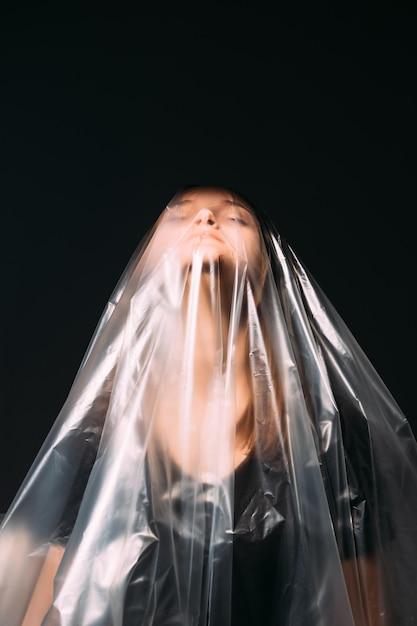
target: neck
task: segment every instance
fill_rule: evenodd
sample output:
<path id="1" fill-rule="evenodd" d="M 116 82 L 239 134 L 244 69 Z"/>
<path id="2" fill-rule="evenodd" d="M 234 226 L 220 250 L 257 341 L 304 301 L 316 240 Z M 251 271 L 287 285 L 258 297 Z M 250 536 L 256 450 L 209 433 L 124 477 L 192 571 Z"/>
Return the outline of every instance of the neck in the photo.
<path id="1" fill-rule="evenodd" d="M 221 365 L 223 373 L 231 362 L 237 373 L 247 369 L 247 325 L 242 323 L 241 312 L 238 312 L 235 320 L 233 309 L 233 285 L 219 285 L 217 280 L 213 281 L 213 275 L 206 276 L 202 273 L 200 281 L 194 294 L 191 287 L 187 292 L 184 302 L 185 330 L 187 335 L 193 332 L 190 325 L 194 325 L 193 357 L 196 370 L 203 376 L 212 371 L 213 367 Z"/>
<path id="2" fill-rule="evenodd" d="M 183 332 L 179 338 L 178 347 L 181 355 L 171 381 L 167 379 L 164 384 L 164 392 L 158 405 L 156 427 L 159 439 L 166 445 L 172 458 L 188 472 L 208 470 L 218 471 L 220 475 L 226 475 L 243 460 L 248 452 L 248 436 L 251 418 L 252 394 L 248 357 L 247 325 L 246 320 L 234 322 L 232 312 L 232 286 L 222 292 L 218 281 L 203 274 L 196 279 L 196 285 L 192 284 L 192 276 L 187 286 L 183 303 Z"/>

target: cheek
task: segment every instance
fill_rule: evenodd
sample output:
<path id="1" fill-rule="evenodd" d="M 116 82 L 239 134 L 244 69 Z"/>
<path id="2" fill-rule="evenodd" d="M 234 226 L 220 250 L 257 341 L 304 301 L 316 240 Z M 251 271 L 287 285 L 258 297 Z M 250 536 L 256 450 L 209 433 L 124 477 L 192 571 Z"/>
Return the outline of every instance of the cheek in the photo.
<path id="1" fill-rule="evenodd" d="M 183 240 L 188 229 L 178 222 L 174 221 L 172 223 L 162 224 L 158 228 L 149 244 L 147 252 L 147 262 L 151 267 L 155 267 L 162 259 L 166 253 L 172 252 L 175 256 L 176 254 L 180 255 L 181 250 L 184 245 Z"/>
<path id="2" fill-rule="evenodd" d="M 244 239 L 245 252 L 247 257 L 248 265 L 254 268 L 260 266 L 262 263 L 263 255 L 261 250 L 259 238 L 255 234 L 249 233 Z"/>
<path id="3" fill-rule="evenodd" d="M 176 248 L 176 246 L 180 246 L 187 229 L 183 224 L 176 220 L 169 223 L 160 225 L 161 226 L 155 234 L 153 245 L 159 250 L 161 254 L 165 251 Z"/>
<path id="4" fill-rule="evenodd" d="M 252 286 L 256 286 L 256 290 L 262 288 L 265 279 L 267 264 L 267 258 L 265 250 L 262 248 L 258 237 L 250 237 L 245 241 L 246 249 L 246 255 L 248 266 L 248 273 Z"/>

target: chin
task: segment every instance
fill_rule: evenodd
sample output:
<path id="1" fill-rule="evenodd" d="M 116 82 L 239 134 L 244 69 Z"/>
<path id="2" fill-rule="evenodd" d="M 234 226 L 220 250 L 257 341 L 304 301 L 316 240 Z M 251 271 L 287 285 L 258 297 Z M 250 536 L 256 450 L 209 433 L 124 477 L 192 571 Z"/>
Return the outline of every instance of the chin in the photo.
<path id="1" fill-rule="evenodd" d="M 203 240 L 193 249 L 192 258 L 202 258 L 203 264 L 208 263 L 219 263 L 221 256 L 222 256 L 218 246 L 217 247 L 216 242 L 205 241 Z"/>
<path id="2" fill-rule="evenodd" d="M 192 270 L 194 264 L 199 265 L 199 259 L 201 259 L 201 272 L 204 273 L 212 272 L 229 273 L 235 271 L 236 257 L 232 254 L 225 254 L 224 246 L 219 246 L 217 242 L 209 239 L 203 240 L 199 241 L 198 245 L 193 247 L 192 251 L 186 254 L 190 269 Z"/>

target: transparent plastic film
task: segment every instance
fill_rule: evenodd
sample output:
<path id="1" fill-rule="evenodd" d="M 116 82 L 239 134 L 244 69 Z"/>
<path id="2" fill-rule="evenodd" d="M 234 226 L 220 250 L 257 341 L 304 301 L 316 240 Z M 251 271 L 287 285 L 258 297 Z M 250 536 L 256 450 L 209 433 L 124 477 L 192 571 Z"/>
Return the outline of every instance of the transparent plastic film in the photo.
<path id="1" fill-rule="evenodd" d="M 221 188 L 191 187 L 177 193 L 137 248 L 107 304 L 64 405 L 6 515 L 0 533 L 0 626 L 233 626 L 282 624 L 288 626 L 401 626 L 415 623 L 417 613 L 411 573 L 416 573 L 417 517 L 417 452 L 408 422 L 331 304 L 266 215 L 235 192 Z"/>

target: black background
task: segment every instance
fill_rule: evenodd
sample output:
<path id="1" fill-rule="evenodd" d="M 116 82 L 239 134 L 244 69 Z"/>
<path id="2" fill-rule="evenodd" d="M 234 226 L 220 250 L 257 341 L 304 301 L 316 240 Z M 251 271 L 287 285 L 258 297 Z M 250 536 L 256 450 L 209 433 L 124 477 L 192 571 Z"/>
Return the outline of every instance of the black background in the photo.
<path id="1" fill-rule="evenodd" d="M 414 397 L 415 349 L 414 291 L 415 281 L 416 136 L 416 10 L 409 4 L 381 0 L 344 3 L 318 1 L 301 3 L 174 3 L 130 6 L 94 4 L 38 3 L 0 10 L 1 82 L 0 86 L 2 270 L 2 351 L 0 512 L 7 508 L 64 401 L 105 303 L 139 240 L 180 186 L 196 182 L 232 186 L 266 209 L 342 315 L 417 433 Z"/>

